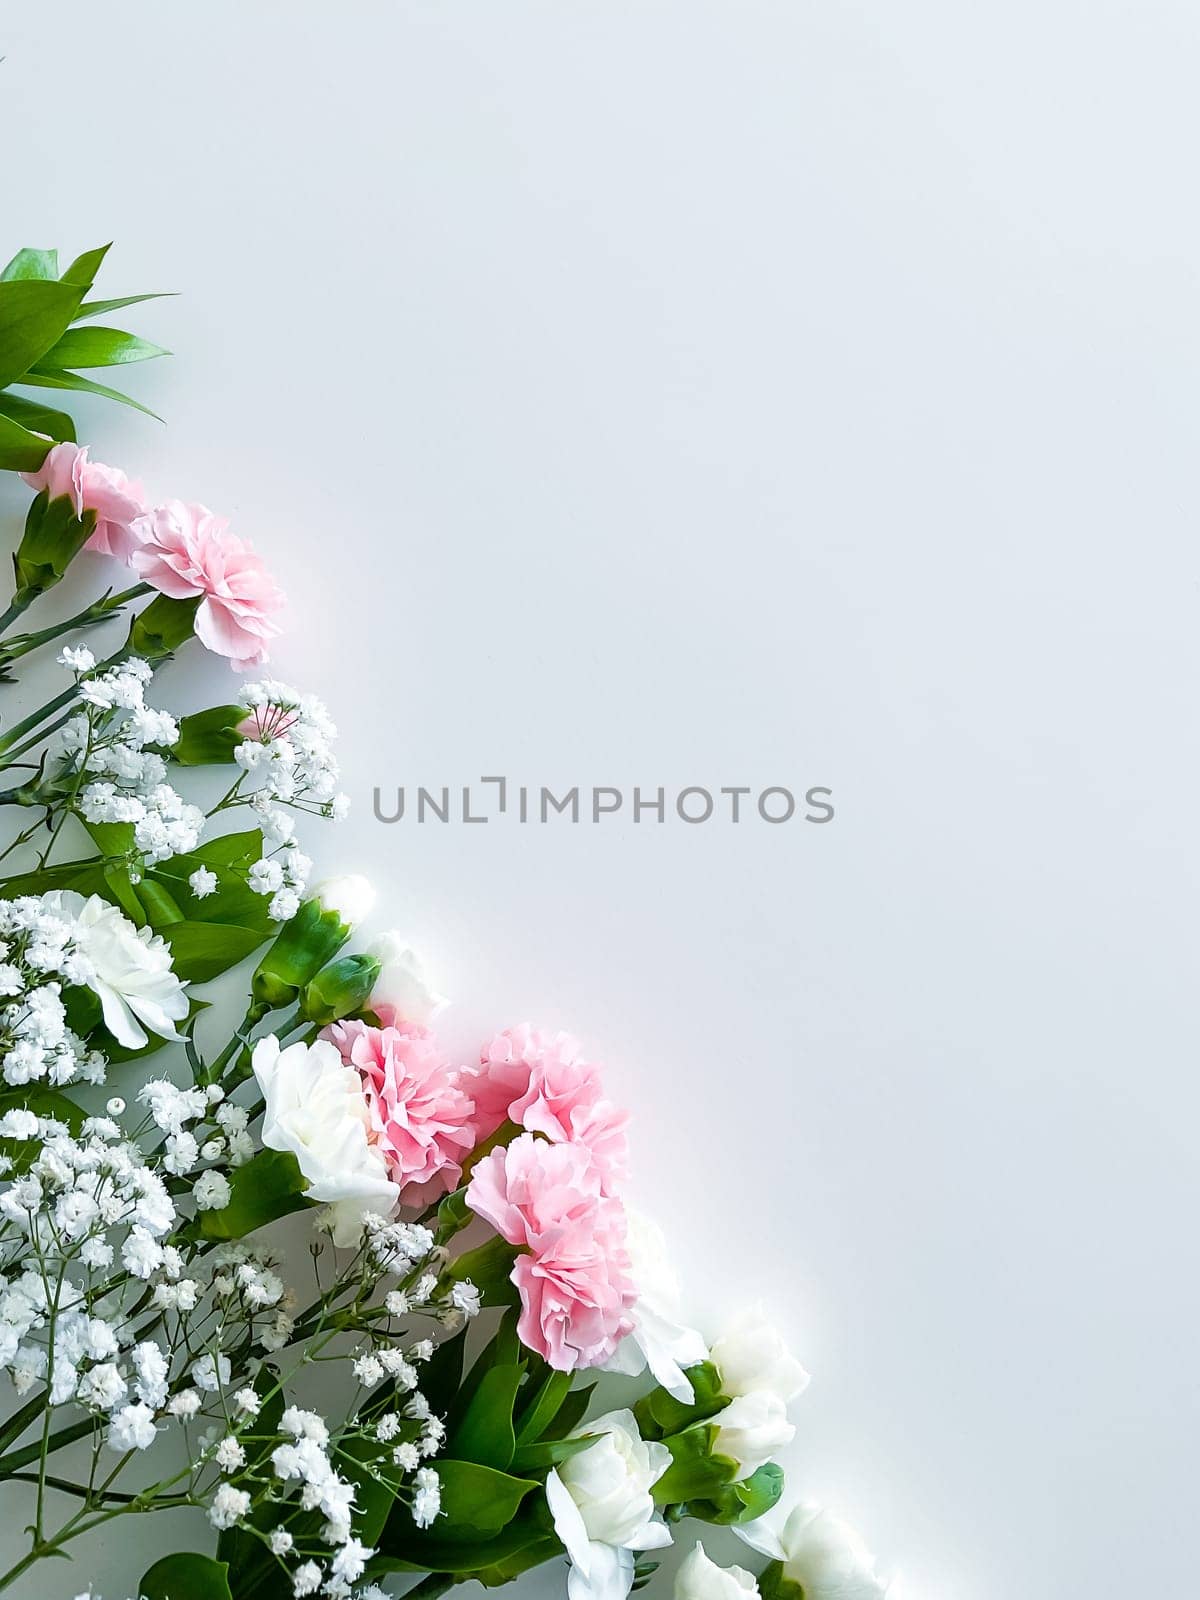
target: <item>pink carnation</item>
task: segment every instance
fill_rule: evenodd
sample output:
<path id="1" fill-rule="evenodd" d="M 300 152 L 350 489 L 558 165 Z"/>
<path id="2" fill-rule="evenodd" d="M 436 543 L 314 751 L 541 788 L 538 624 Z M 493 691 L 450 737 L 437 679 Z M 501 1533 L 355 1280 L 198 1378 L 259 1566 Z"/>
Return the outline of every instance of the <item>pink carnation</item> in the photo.
<path id="1" fill-rule="evenodd" d="M 459 1186 L 462 1159 L 475 1143 L 473 1101 L 459 1086 L 459 1075 L 445 1064 L 428 1030 L 407 1026 L 376 1028 L 359 1021 L 346 1021 L 329 1026 L 320 1036 L 334 1045 L 345 1062 L 360 1073 L 370 1120 L 369 1139 L 386 1158 L 390 1178 L 401 1187 L 404 1204 L 422 1204 Z"/>
<path id="2" fill-rule="evenodd" d="M 623 1176 L 626 1157 L 625 1128 L 629 1115 L 604 1096 L 598 1067 L 581 1059 L 577 1042 L 565 1032 L 547 1037 L 526 1023 L 495 1036 L 481 1051 L 481 1067 L 469 1075 L 468 1085 L 476 1103 L 480 1139 L 491 1135 L 506 1119 L 553 1142 L 577 1142 L 590 1149 L 608 1189 Z"/>
<path id="3" fill-rule="evenodd" d="M 244 668 L 267 660 L 267 642 L 281 631 L 272 616 L 282 606 L 284 597 L 252 548 L 227 531 L 228 522 L 200 505 L 171 500 L 134 524 L 138 546 L 131 553 L 130 564 L 144 579 L 170 598 L 183 600 L 203 596 L 196 614 L 195 634 L 212 652 L 229 657 L 235 667 Z"/>
<path id="4" fill-rule="evenodd" d="M 127 561 L 139 542 L 131 525 L 147 511 L 142 484 L 129 479 L 122 470 L 88 460 L 88 447 L 65 442 L 53 446 L 38 471 L 22 475 L 26 483 L 36 490 L 45 490 L 51 500 L 65 496 L 72 501 L 78 518 L 88 511 L 95 512 L 95 527 L 84 548 Z"/>
<path id="5" fill-rule="evenodd" d="M 604 1192 L 602 1174 L 587 1147 L 569 1142 L 550 1143 L 526 1132 L 505 1149 L 496 1149 L 478 1163 L 467 1191 L 467 1205 L 521 1251 L 510 1276 L 522 1299 L 518 1333 L 522 1341 L 556 1369 L 569 1371 L 606 1362 L 633 1325 L 631 1310 L 636 1299 L 625 1242 L 625 1215 L 619 1201 Z"/>

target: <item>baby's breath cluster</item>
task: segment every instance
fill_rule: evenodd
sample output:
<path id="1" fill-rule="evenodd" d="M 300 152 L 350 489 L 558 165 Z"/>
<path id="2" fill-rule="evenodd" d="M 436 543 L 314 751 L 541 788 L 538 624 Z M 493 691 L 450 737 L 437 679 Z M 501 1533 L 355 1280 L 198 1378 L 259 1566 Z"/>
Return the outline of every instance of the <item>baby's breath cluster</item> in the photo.
<path id="1" fill-rule="evenodd" d="M 171 714 L 145 705 L 145 691 L 153 670 L 148 662 L 134 656 L 97 672 L 92 652 L 85 647 L 66 647 L 58 659 L 78 676 L 81 710 L 59 729 L 50 746 L 50 757 L 57 767 L 57 779 L 70 807 L 90 824 L 123 823 L 132 826 L 133 844 L 128 856 L 137 869 L 195 850 L 207 819 L 199 807 L 186 801 L 166 780 L 168 767 L 166 752 L 179 741 L 179 725 Z"/>
<path id="2" fill-rule="evenodd" d="M 296 822 L 290 811 L 342 819 L 349 809 L 349 799 L 338 791 L 339 767 L 332 750 L 337 730 L 322 701 L 274 679 L 244 685 L 238 698 L 248 713 L 237 729 L 244 736 L 232 753 L 244 776 L 236 787 L 236 801 L 252 806 L 264 836 L 264 859 L 250 870 L 250 887 L 271 898 L 270 913 L 275 920 L 287 920 L 299 907 L 311 865 L 295 846 Z"/>

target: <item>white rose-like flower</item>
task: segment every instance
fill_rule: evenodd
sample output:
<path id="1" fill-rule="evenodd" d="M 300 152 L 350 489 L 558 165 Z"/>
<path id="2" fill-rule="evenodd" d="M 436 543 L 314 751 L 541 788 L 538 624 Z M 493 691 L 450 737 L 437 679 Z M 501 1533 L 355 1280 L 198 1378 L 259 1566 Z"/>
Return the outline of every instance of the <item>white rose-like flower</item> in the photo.
<path id="1" fill-rule="evenodd" d="M 376 891 L 367 878 L 357 873 L 325 879 L 312 892 L 325 910 L 335 911 L 343 923 L 353 929 L 369 915 L 376 901 Z"/>
<path id="2" fill-rule="evenodd" d="M 635 1552 L 670 1544 L 670 1531 L 655 1516 L 652 1487 L 671 1464 L 671 1454 L 662 1443 L 642 1441 L 632 1411 L 622 1410 L 606 1414 L 576 1430 L 574 1437 L 596 1436 L 596 1442 L 572 1456 L 547 1475 L 546 1494 L 556 1533 L 572 1561 L 568 1581 L 569 1600 L 625 1600 L 634 1582 Z"/>
<path id="3" fill-rule="evenodd" d="M 189 1007 L 183 985 L 172 970 L 171 952 L 165 941 L 147 928 L 139 929 L 114 906 L 94 895 L 86 899 L 72 891 L 59 891 L 44 897 L 47 909 L 74 922 L 74 940 L 91 974 L 86 983 L 100 998 L 104 1024 L 122 1046 L 136 1050 L 147 1042 L 147 1030 L 163 1038 L 177 1039 L 175 1023 L 187 1017 Z"/>
<path id="4" fill-rule="evenodd" d="M 657 1383 L 683 1403 L 692 1403 L 695 1392 L 683 1369 L 705 1361 L 709 1355 L 702 1335 L 678 1321 L 680 1295 L 678 1283 L 661 1230 L 652 1220 L 627 1206 L 626 1211 L 628 1227 L 626 1242 L 630 1263 L 630 1273 L 639 1297 L 633 1310 L 634 1328 L 606 1365 L 606 1370 L 636 1377 L 648 1366 Z"/>
<path id="5" fill-rule="evenodd" d="M 682 1563 L 676 1574 L 674 1589 L 675 1600 L 748 1600 L 759 1595 L 758 1583 L 751 1573 L 737 1565 L 723 1569 L 708 1557 L 699 1541 Z"/>
<path id="6" fill-rule="evenodd" d="M 761 1306 L 749 1307 L 730 1329 L 712 1345 L 711 1358 L 720 1373 L 722 1393 L 733 1398 L 764 1390 L 774 1393 L 785 1405 L 800 1395 L 808 1387 L 810 1376 L 800 1363 L 793 1357 L 779 1331 L 766 1317 Z"/>
<path id="7" fill-rule="evenodd" d="M 361 1232 L 363 1214 L 368 1210 L 390 1215 L 399 1196 L 398 1187 L 388 1179 L 384 1156 L 368 1140 L 370 1121 L 359 1074 L 345 1064 L 334 1046 L 322 1040 L 310 1045 L 300 1042 L 283 1049 L 273 1034 L 256 1043 L 251 1066 L 266 1101 L 261 1134 L 263 1146 L 293 1154 L 307 1183 L 308 1198 L 334 1206 L 334 1243 L 341 1245 L 355 1245 Z"/>
<path id="8" fill-rule="evenodd" d="M 714 1453 L 732 1458 L 738 1463 L 737 1481 L 750 1477 L 758 1467 L 775 1458 L 777 1452 L 791 1441 L 795 1434 L 795 1427 L 787 1419 L 785 1403 L 774 1393 L 764 1390 L 737 1397 L 712 1419 L 717 1429 L 712 1448 Z"/>
<path id="9" fill-rule="evenodd" d="M 381 969 L 372 993 L 372 1007 L 377 1010 L 382 1006 L 391 1008 L 399 1019 L 421 1026 L 428 1025 L 448 1002 L 435 991 L 429 981 L 419 954 L 395 930 L 383 934 L 370 946 L 368 954 L 381 963 Z"/>
<path id="10" fill-rule="evenodd" d="M 784 1576 L 801 1585 L 805 1600 L 884 1600 L 889 1586 L 876 1573 L 874 1560 L 856 1533 L 843 1522 L 818 1505 L 801 1502 L 791 1513 L 784 1527 L 781 1539 Z"/>

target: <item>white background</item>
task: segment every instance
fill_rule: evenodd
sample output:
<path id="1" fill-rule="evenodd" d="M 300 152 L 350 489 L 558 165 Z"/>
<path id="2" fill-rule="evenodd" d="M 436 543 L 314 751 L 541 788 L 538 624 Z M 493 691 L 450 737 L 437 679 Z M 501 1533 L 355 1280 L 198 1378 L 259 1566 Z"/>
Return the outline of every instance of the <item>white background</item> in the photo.
<path id="1" fill-rule="evenodd" d="M 339 720 L 354 819 L 321 842 L 323 866 L 367 870 L 456 1000 L 445 1034 L 456 1052 L 523 1016 L 579 1032 L 636 1111 L 637 1193 L 673 1236 L 697 1319 L 761 1293 L 814 1373 L 791 1460 L 798 1488 L 839 1508 L 927 1600 L 1115 1600 L 1191 1589 L 1197 1437 L 1196 709 L 1197 13 L 1183 0 L 632 3 L 155 4 L 14 6 L 0 26 L 4 247 L 116 243 L 100 292 L 181 291 L 125 321 L 178 353 L 129 380 L 170 426 L 97 407 L 81 413 L 98 455 L 228 514 L 271 560 L 293 601 L 278 672 L 322 692 Z M 464 784 L 487 772 L 535 785 L 829 784 L 839 812 L 833 825 L 379 826 L 371 786 Z M 20 1595 L 72 1594 L 90 1576 L 121 1600 L 144 1563 L 126 1531 L 73 1570 L 53 1564 Z M 196 1532 L 138 1528 L 149 1554 Z"/>

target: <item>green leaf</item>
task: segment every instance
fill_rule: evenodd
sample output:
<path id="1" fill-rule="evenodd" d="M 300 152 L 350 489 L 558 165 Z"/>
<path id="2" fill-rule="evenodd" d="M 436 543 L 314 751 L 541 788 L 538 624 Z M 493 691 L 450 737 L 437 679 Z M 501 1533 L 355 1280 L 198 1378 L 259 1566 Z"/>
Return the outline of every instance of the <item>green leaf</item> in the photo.
<path id="1" fill-rule="evenodd" d="M 25 472 L 35 472 L 40 467 L 51 445 L 51 441 L 40 437 L 24 425 L 5 414 L 0 414 L 0 469 Z"/>
<path id="2" fill-rule="evenodd" d="M 232 1600 L 228 1579 L 228 1565 L 197 1553 L 175 1553 L 157 1562 L 143 1576 L 138 1592 L 143 1600 Z"/>
<path id="3" fill-rule="evenodd" d="M 516 1255 L 515 1249 L 497 1235 L 483 1244 L 459 1256 L 450 1264 L 449 1275 L 459 1281 L 470 1280 L 480 1292 L 482 1303 L 488 1306 L 515 1305 L 519 1296 L 510 1279 Z"/>
<path id="4" fill-rule="evenodd" d="M 67 390 L 84 393 L 122 403 L 158 421 L 164 420 L 149 408 L 126 394 L 83 377 L 73 372 L 44 370 L 35 365 L 23 373 L 17 381 L 23 386 L 41 387 Z"/>
<path id="5" fill-rule="evenodd" d="M 185 921 L 168 926 L 162 935 L 171 948 L 174 970 L 182 980 L 194 982 L 207 982 L 228 970 L 250 955 L 269 936 L 265 931 L 229 924 L 204 921 Z"/>
<path id="6" fill-rule="evenodd" d="M 96 326 L 88 328 L 70 327 L 38 362 L 45 369 L 69 369 L 106 367 L 151 359 L 169 354 L 168 350 L 124 331 L 108 327 Z"/>
<path id="7" fill-rule="evenodd" d="M 159 298 L 174 297 L 173 292 L 156 292 L 131 295 L 104 300 L 84 301 L 72 321 L 76 322 Z"/>
<path id="8" fill-rule="evenodd" d="M 672 1455 L 672 1464 L 653 1486 L 654 1499 L 658 1505 L 670 1505 L 714 1497 L 725 1484 L 731 1482 L 739 1466 L 732 1458 L 711 1453 L 716 1430 L 715 1425 L 700 1423 L 663 1441 Z"/>
<path id="9" fill-rule="evenodd" d="M 104 866 L 103 872 L 106 888 L 105 898 L 115 903 L 138 928 L 143 927 L 148 919 L 132 880 L 129 869 L 124 863 L 110 862 Z"/>
<path id="10" fill-rule="evenodd" d="M 31 279 L 58 280 L 57 250 L 44 250 L 24 247 L 11 259 L 0 274 L 0 282 L 18 281 Z"/>
<path id="11" fill-rule="evenodd" d="M 550 1425 L 544 1427 L 542 1431 L 542 1440 L 562 1439 L 572 1432 L 583 1421 L 596 1385 L 592 1383 L 570 1392 L 566 1397 Z"/>
<path id="12" fill-rule="evenodd" d="M 295 1156 L 288 1152 L 263 1149 L 244 1165 L 230 1170 L 231 1198 L 229 1204 L 220 1210 L 206 1211 L 199 1214 L 201 1231 L 208 1238 L 225 1240 L 238 1239 L 279 1218 L 305 1208 L 309 1203 L 304 1194 L 304 1180 Z"/>
<path id="13" fill-rule="evenodd" d="M 75 423 L 68 414 L 35 401 L 7 392 L 0 392 L 0 414 L 36 433 L 45 434 L 55 441 L 76 441 Z M 45 441 L 39 441 L 40 448 L 46 449 Z"/>
<path id="14" fill-rule="evenodd" d="M 573 1374 L 553 1369 L 547 1369 L 546 1373 L 520 1417 L 517 1429 L 516 1442 L 518 1448 L 529 1445 L 541 1438 L 544 1432 L 554 1421 L 571 1388 Z"/>
<path id="15" fill-rule="evenodd" d="M 633 1409 L 643 1437 L 656 1439 L 682 1431 L 696 1421 L 705 1420 L 715 1415 L 729 1403 L 728 1398 L 720 1393 L 720 1373 L 712 1362 L 702 1362 L 686 1370 L 695 1396 L 691 1403 L 679 1401 L 660 1386 L 637 1402 Z"/>
<path id="16" fill-rule="evenodd" d="M 175 857 L 177 861 L 187 860 L 215 869 L 223 866 L 233 868 L 247 868 L 262 857 L 262 833 L 257 828 L 220 835 L 208 841 L 188 857 Z"/>
<path id="17" fill-rule="evenodd" d="M 396 1506 L 381 1541 L 381 1553 L 372 1564 L 372 1571 L 408 1571 L 452 1573 L 460 1577 L 474 1576 L 485 1582 L 484 1573 L 494 1573 L 511 1565 L 512 1575 L 562 1553 L 562 1545 L 538 1517 L 524 1514 L 491 1537 L 477 1540 L 449 1538 L 415 1529 L 407 1507 Z M 527 1551 L 529 1555 L 526 1565 L 518 1565 Z M 442 1518 L 434 1526 L 440 1530 Z"/>
<path id="18" fill-rule="evenodd" d="M 112 901 L 113 896 L 104 876 L 104 864 L 101 860 L 79 862 L 68 862 L 32 872 L 12 876 L 0 882 L 0 898 L 10 899 L 25 895 L 34 895 L 59 889 L 71 889 L 85 896 L 95 894 Z"/>
<path id="19" fill-rule="evenodd" d="M 514 1519 L 526 1495 L 539 1487 L 535 1480 L 513 1477 L 502 1471 L 474 1462 L 439 1458 L 436 1466 L 441 1486 L 441 1514 L 437 1522 L 439 1537 L 471 1543 L 477 1543 L 502 1530 Z"/>
<path id="20" fill-rule="evenodd" d="M 446 1340 L 436 1348 L 429 1362 L 422 1367 L 420 1389 L 435 1414 L 445 1415 L 461 1385 L 466 1343 L 466 1328 Z"/>
<path id="21" fill-rule="evenodd" d="M 149 876 L 144 876 L 137 888 L 138 897 L 144 909 L 146 918 L 152 928 L 159 931 L 166 927 L 185 920 L 185 915 L 172 895 L 159 881 Z"/>
<path id="22" fill-rule="evenodd" d="M 541 1440 L 520 1449 L 514 1455 L 511 1465 L 514 1470 L 524 1474 L 546 1472 L 550 1467 L 558 1465 L 591 1446 L 595 1441 L 596 1435 L 581 1434 L 557 1440 Z"/>
<path id="23" fill-rule="evenodd" d="M 36 279 L 27 279 L 0 283 L 0 389 L 25 374 L 65 332 L 82 297 L 80 289 L 70 284 Z"/>
<path id="24" fill-rule="evenodd" d="M 103 261 L 111 247 L 111 243 L 83 253 L 75 259 L 62 274 L 62 281 L 77 285 L 84 294 L 92 287 L 94 280 Z"/>
<path id="25" fill-rule="evenodd" d="M 493 1367 L 485 1373 L 460 1423 L 449 1440 L 447 1448 L 458 1458 L 506 1471 L 512 1462 L 516 1444 L 513 1420 L 513 1410 L 525 1369 L 524 1363 Z"/>
<path id="26" fill-rule="evenodd" d="M 179 719 L 179 740 L 166 752 L 172 760 L 183 766 L 230 763 L 235 747 L 243 742 L 243 736 L 236 729 L 248 714 L 246 707 L 238 705 L 219 705 Z"/>

